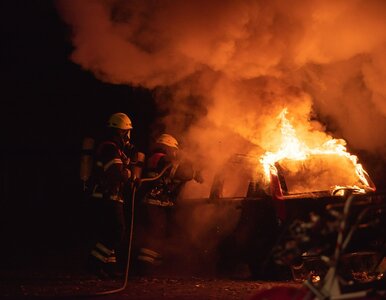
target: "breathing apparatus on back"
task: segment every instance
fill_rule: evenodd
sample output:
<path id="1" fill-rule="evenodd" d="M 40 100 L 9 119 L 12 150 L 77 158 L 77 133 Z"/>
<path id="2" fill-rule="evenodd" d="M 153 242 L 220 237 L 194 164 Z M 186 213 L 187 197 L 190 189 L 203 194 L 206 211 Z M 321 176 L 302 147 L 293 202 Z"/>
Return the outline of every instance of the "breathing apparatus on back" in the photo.
<path id="1" fill-rule="evenodd" d="M 80 178 L 83 184 L 83 191 L 86 191 L 88 182 L 91 176 L 93 168 L 94 158 L 94 152 L 95 142 L 94 138 L 90 137 L 85 137 L 82 142 L 81 154 L 80 165 Z"/>
<path id="2" fill-rule="evenodd" d="M 127 157 L 124 162 L 132 174 L 131 178 L 133 182 L 141 177 L 142 170 L 145 158 L 145 155 L 141 152 L 136 151 L 134 147 L 130 142 L 130 134 L 133 127 L 130 119 L 126 114 L 118 112 L 120 113 L 115 113 L 110 116 L 107 122 L 107 128 L 110 130 L 114 130 L 114 134 L 118 134 L 124 146 L 123 155 Z M 80 167 L 80 178 L 83 183 L 83 189 L 85 193 L 88 190 L 92 184 L 92 179 L 94 170 L 96 146 L 95 138 L 90 137 L 85 137 L 83 140 L 82 145 Z"/>
<path id="3" fill-rule="evenodd" d="M 95 163 L 94 159 L 96 150 L 96 142 L 94 138 L 90 137 L 85 137 L 82 142 L 81 154 L 80 163 L 80 178 L 83 184 L 83 191 L 86 192 L 89 187 L 89 184 L 92 176 L 94 163 Z M 109 118 L 107 122 L 107 127 L 114 129 L 119 130 L 122 139 L 124 143 L 129 143 L 130 139 L 130 132 L 132 128 L 132 123 L 130 119 L 126 114 L 122 113 L 113 113 Z"/>

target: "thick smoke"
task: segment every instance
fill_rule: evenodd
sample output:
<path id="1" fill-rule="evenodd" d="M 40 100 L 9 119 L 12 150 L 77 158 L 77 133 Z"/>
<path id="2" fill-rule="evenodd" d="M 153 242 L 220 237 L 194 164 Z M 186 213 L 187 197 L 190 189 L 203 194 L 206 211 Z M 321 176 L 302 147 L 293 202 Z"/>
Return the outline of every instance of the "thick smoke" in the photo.
<path id="1" fill-rule="evenodd" d="M 196 187 L 190 192 L 192 197 L 207 195 L 213 173 L 232 153 L 254 153 L 258 156 L 267 150 L 274 151 L 277 143 L 277 116 L 284 107 L 288 107 L 289 117 L 298 132 L 302 132 L 310 146 L 327 138 L 326 131 L 338 138 L 344 138 L 352 149 L 367 151 L 386 159 L 386 2 L 382 0 L 339 0 L 335 1 L 315 0 L 272 1 L 258 0 L 167 1 L 119 0 L 58 0 L 58 8 L 64 20 L 72 27 L 74 50 L 70 58 L 104 82 L 147 87 L 154 90 L 161 110 L 166 113 L 160 128 L 176 135 L 183 143 L 188 152 L 202 165 L 207 179 L 204 191 Z"/>
<path id="2" fill-rule="evenodd" d="M 73 27 L 74 50 L 71 59 L 93 73 L 101 80 L 113 83 L 124 83 L 152 88 L 168 87 L 168 100 L 163 102 L 168 108 L 170 115 L 165 121 L 169 130 L 178 123 L 179 134 L 185 138 L 193 123 L 199 127 L 201 134 L 193 140 L 205 140 L 205 133 L 201 128 L 216 128 L 221 132 L 210 133 L 208 140 L 222 142 L 235 132 L 264 148 L 265 133 L 261 125 L 283 106 L 288 106 L 290 112 L 298 111 L 298 106 L 304 106 L 303 101 L 312 101 L 308 105 L 309 111 L 302 111 L 308 119 L 312 110 L 322 120 L 328 120 L 331 128 L 355 148 L 385 153 L 386 101 L 386 89 L 384 84 L 386 77 L 386 4 L 383 0 L 358 1 L 311 1 L 299 0 L 286 3 L 278 1 L 162 1 L 65 0 L 57 2 L 64 19 Z"/>

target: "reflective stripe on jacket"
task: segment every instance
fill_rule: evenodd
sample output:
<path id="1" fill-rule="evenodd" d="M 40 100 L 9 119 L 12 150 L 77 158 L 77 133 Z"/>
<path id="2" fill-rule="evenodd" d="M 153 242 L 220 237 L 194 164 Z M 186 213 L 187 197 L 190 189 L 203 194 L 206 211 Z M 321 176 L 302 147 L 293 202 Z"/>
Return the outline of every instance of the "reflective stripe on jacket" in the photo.
<path id="1" fill-rule="evenodd" d="M 124 203 L 123 190 L 125 183 L 129 180 L 131 173 L 127 167 L 128 159 L 121 149 L 119 141 L 115 141 L 113 137 L 111 140 L 107 140 L 101 143 L 97 149 L 95 169 L 96 183 L 92 192 L 92 197 L 97 198 L 101 198 L 120 202 Z"/>

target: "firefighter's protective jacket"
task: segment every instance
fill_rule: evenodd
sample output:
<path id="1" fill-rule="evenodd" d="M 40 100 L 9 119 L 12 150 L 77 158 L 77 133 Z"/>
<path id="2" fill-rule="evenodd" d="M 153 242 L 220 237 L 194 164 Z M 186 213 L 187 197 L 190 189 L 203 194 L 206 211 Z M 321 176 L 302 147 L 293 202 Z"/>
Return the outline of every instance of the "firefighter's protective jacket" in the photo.
<path id="1" fill-rule="evenodd" d="M 123 151 L 124 147 L 123 142 L 117 137 L 113 137 L 102 142 L 97 149 L 96 155 L 96 159 L 94 177 L 94 186 L 92 194 L 92 197 L 121 202 L 124 202 L 123 192 L 125 183 L 129 180 L 131 173 L 129 169 L 129 159 Z"/>
<path id="2" fill-rule="evenodd" d="M 124 152 L 124 143 L 119 136 L 112 136 L 102 141 L 96 150 L 94 169 L 92 179 L 91 203 L 95 213 L 95 226 L 96 242 L 90 253 L 90 261 L 94 268 L 101 268 L 107 272 L 113 272 L 117 262 L 119 252 L 123 241 L 126 223 L 124 217 L 124 198 L 124 192 L 131 174 L 128 168 L 129 161 Z"/>
<path id="3" fill-rule="evenodd" d="M 149 157 L 147 165 L 147 177 L 155 177 L 163 172 L 163 175 L 150 186 L 144 198 L 144 202 L 147 204 L 159 206 L 171 206 L 175 205 L 178 196 L 182 188 L 186 182 L 191 180 L 194 178 L 195 172 L 191 163 L 187 160 L 172 161 L 168 159 L 167 155 L 161 152 L 157 152 Z"/>

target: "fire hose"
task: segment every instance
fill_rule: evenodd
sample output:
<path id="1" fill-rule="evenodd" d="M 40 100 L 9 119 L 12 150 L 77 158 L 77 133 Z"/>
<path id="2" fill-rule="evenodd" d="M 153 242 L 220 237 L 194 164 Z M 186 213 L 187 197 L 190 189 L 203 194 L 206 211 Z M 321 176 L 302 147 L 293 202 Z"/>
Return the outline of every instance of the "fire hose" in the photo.
<path id="1" fill-rule="evenodd" d="M 131 212 L 130 217 L 131 215 L 130 229 L 128 242 L 127 261 L 125 268 L 124 279 L 122 286 L 118 288 L 114 289 L 97 292 L 93 293 L 89 293 L 73 295 L 74 296 L 81 298 L 85 297 L 100 296 L 115 294 L 121 292 L 125 290 L 127 286 L 130 268 L 130 264 L 132 245 L 134 229 L 135 202 L 136 193 L 137 189 L 142 183 L 155 181 L 161 178 L 165 173 L 173 164 L 168 164 L 157 176 L 153 177 L 146 178 L 140 179 L 142 178 L 136 178 L 133 182 L 132 186 L 131 201 Z M 54 298 L 61 298 L 63 297 L 67 299 L 68 295 L 59 296 L 54 296 Z"/>
<path id="2" fill-rule="evenodd" d="M 134 220 L 135 196 L 137 187 L 142 182 L 139 180 L 137 180 L 137 184 L 133 186 L 131 198 L 131 209 L 132 207 L 131 216 L 130 229 L 128 245 L 127 260 L 126 266 L 125 267 L 125 271 L 123 284 L 121 287 L 114 289 L 91 293 L 90 293 L 71 295 L 80 298 L 96 296 L 101 296 L 113 294 L 121 292 L 125 290 L 127 285 L 129 272 L 130 268 L 130 263 L 132 243 L 133 235 Z M 67 295 L 64 295 L 60 296 L 53 296 L 53 298 L 66 298 L 69 296 Z M 157 178 L 145 178 L 150 180 L 146 180 L 148 181 L 152 181 L 149 179 L 157 180 L 155 179 Z"/>
<path id="3" fill-rule="evenodd" d="M 157 176 L 148 178 L 142 178 L 144 179 L 137 178 L 134 182 L 132 189 L 131 200 L 131 216 L 130 229 L 128 245 L 127 260 L 124 277 L 123 285 L 120 287 L 115 289 L 109 290 L 88 294 L 80 295 L 76 296 L 80 297 L 100 296 L 113 294 L 121 292 L 125 290 L 127 286 L 129 273 L 130 269 L 130 263 L 132 244 L 134 228 L 135 197 L 137 188 L 144 182 L 150 182 L 155 181 L 161 178 L 164 174 L 173 164 L 168 164 Z"/>

